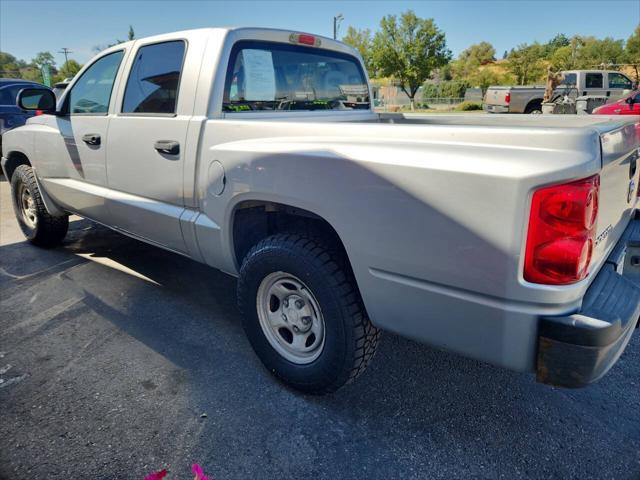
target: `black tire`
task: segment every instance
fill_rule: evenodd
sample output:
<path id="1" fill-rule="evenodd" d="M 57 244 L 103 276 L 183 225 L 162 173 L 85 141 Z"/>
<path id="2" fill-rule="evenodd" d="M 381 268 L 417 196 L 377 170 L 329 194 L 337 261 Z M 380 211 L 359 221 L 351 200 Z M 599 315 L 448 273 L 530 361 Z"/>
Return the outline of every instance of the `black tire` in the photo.
<path id="1" fill-rule="evenodd" d="M 33 170 L 29 165 L 19 165 L 12 174 L 11 183 L 13 205 L 16 218 L 23 233 L 31 243 L 40 247 L 51 248 L 59 244 L 64 238 L 68 229 L 68 215 L 52 216 L 46 209 L 36 182 Z M 31 222 L 25 216 L 25 210 L 22 206 L 22 193 L 26 190 L 31 198 L 33 205 L 31 212 L 35 220 Z"/>
<path id="2" fill-rule="evenodd" d="M 243 316 L 244 329 L 254 350 L 266 368 L 287 385 L 306 393 L 319 394 L 329 393 L 352 381 L 363 372 L 375 353 L 381 332 L 369 321 L 350 269 L 342 255 L 314 240 L 297 234 L 276 234 L 261 241 L 250 250 L 242 264 L 238 286 L 238 304 Z M 262 282 L 268 275 L 280 271 L 293 275 L 302 281 L 316 299 L 322 313 L 325 331 L 324 344 L 317 359 L 302 365 L 286 359 L 271 345 L 262 328 L 257 311 L 258 290 Z"/>

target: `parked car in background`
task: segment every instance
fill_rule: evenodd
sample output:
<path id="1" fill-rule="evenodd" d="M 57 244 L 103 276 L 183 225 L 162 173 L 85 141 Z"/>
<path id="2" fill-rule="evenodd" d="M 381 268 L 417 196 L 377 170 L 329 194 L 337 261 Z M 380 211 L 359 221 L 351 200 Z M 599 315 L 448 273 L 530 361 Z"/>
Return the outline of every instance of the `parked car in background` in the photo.
<path id="1" fill-rule="evenodd" d="M 57 99 L 61 99 L 60 98 L 67 87 L 72 80 L 72 78 L 65 78 L 63 81 L 55 83 L 52 89 L 56 98 Z"/>
<path id="2" fill-rule="evenodd" d="M 536 372 L 539 382 L 568 387 L 584 386 L 601 378 L 621 355 L 640 318 L 640 219 L 636 214 L 640 168 L 636 118 L 592 116 L 518 118 L 486 115 L 377 114 L 372 108 L 364 65 L 356 49 L 331 39 L 283 30 L 244 28 L 216 28 L 173 33 L 117 44 L 87 63 L 57 103 L 51 90 L 28 89 L 18 96 L 21 106 L 47 111 L 7 134 L 1 165 L 11 182 L 14 209 L 21 229 L 33 244 L 52 248 L 67 234 L 69 212 L 86 217 L 126 234 L 238 276 L 238 299 L 247 337 L 268 371 L 299 390 L 315 393 L 331 392 L 361 374 L 375 353 L 381 328 L 516 371 Z"/>
<path id="3" fill-rule="evenodd" d="M 38 114 L 38 111 L 32 111 L 24 110 L 18 107 L 16 101 L 19 91 L 25 88 L 29 87 L 48 88 L 43 85 L 36 82 L 26 80 L 9 78 L 0 78 L 0 153 L 2 150 L 2 135 L 6 131 L 19 126 L 24 125 L 27 119 Z"/>
<path id="4" fill-rule="evenodd" d="M 573 70 L 562 72 L 565 78 L 555 91 L 555 96 L 569 95 L 574 98 L 587 95 L 617 98 L 628 94 L 635 86 L 634 82 L 625 75 L 617 71 L 595 70 Z M 545 89 L 545 85 L 536 85 L 532 86 L 492 86 L 488 88 L 485 97 L 485 108 L 488 113 L 514 113 L 537 114 L 542 113 L 542 105 Z"/>
<path id="5" fill-rule="evenodd" d="M 593 110 L 592 114 L 601 115 L 640 115 L 640 90 L 635 90 L 628 95 L 614 102 L 603 105 Z"/>

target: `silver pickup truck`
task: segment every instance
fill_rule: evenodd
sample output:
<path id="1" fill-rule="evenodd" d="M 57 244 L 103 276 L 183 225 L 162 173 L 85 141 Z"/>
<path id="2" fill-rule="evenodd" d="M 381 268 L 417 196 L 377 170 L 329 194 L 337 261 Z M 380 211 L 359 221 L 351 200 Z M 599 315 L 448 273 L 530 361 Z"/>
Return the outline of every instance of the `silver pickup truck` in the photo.
<path id="1" fill-rule="evenodd" d="M 636 86 L 627 76 L 617 71 L 595 70 L 574 70 L 562 72 L 565 77 L 553 93 L 557 97 L 566 95 L 575 98 L 585 96 L 596 96 L 606 98 L 617 99 L 631 92 Z M 545 85 L 535 85 L 531 86 L 492 86 L 487 89 L 484 101 L 484 108 L 489 113 L 514 113 L 537 114 L 542 113 L 542 106 L 545 89 Z"/>
<path id="2" fill-rule="evenodd" d="M 211 28 L 155 36 L 110 47 L 85 65 L 56 104 L 51 91 L 27 88 L 18 95 L 21 107 L 46 112 L 5 135 L 2 168 L 11 181 L 16 217 L 27 238 L 35 245 L 51 248 L 64 240 L 70 212 L 98 222 L 125 234 L 204 263 L 238 277 L 238 300 L 249 341 L 266 368 L 286 383 L 304 392 L 328 393 L 358 376 L 371 360 L 383 329 L 520 372 L 536 372 L 539 382 L 570 387 L 582 386 L 601 378 L 622 353 L 640 317 L 640 221 L 636 213 L 639 175 L 640 117 L 534 117 L 377 114 L 373 112 L 365 69 L 355 49 L 326 38 L 284 30 Z"/>

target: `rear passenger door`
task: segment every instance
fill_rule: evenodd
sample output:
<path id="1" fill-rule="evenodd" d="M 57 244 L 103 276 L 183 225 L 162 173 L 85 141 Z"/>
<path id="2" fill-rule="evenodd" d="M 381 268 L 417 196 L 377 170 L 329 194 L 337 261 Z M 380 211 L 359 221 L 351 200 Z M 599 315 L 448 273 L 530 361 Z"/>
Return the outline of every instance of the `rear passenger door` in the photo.
<path id="1" fill-rule="evenodd" d="M 119 96 L 117 115 L 111 120 L 108 138 L 107 176 L 110 191 L 109 200 L 109 209 L 118 228 L 176 251 L 185 252 L 179 219 L 184 210 L 183 175 L 186 135 L 193 108 L 193 93 L 185 83 L 183 68 L 187 49 L 187 42 L 182 40 L 172 40 L 163 42 L 136 45 L 124 90 Z"/>

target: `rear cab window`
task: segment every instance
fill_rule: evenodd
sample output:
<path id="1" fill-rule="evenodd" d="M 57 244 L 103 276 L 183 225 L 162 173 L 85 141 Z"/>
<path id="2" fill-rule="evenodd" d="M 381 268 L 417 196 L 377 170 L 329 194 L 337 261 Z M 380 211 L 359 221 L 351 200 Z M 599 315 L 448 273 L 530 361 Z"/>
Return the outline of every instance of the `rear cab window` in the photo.
<path id="1" fill-rule="evenodd" d="M 368 84 L 360 63 L 355 57 L 344 53 L 310 47 L 271 42 L 253 41 L 239 41 L 232 49 L 224 90 L 223 112 L 274 111 L 305 111 L 370 109 L 370 104 Z"/>

